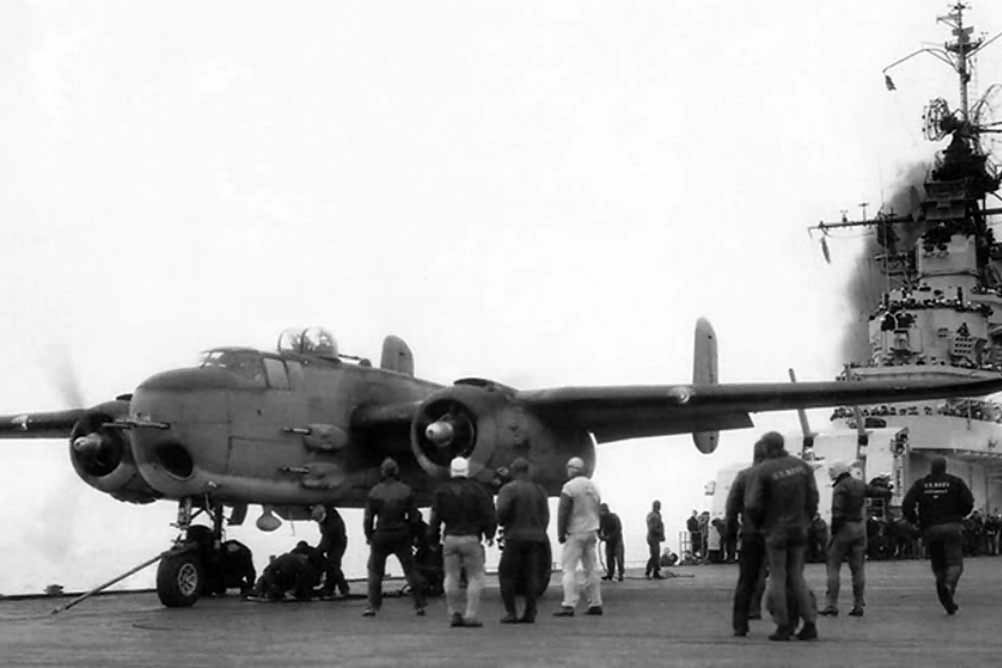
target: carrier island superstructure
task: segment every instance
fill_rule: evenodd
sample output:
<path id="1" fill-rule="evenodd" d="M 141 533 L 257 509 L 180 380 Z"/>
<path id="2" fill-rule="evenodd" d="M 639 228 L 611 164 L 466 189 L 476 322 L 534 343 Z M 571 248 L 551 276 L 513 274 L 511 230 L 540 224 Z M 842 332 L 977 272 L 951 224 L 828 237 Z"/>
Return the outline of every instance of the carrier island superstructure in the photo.
<path id="1" fill-rule="evenodd" d="M 813 226 L 827 259 L 831 232 L 845 228 L 863 228 L 875 235 L 873 264 L 879 269 L 880 290 L 867 320 L 868 356 L 848 362 L 839 377 L 847 382 L 962 376 L 995 376 L 1002 372 L 1002 243 L 996 240 L 991 224 L 1002 208 L 990 208 L 989 197 L 999 205 L 1000 172 L 987 148 L 988 138 L 1002 126 L 991 118 L 996 97 L 1002 102 L 1002 88 L 996 83 L 973 103 L 967 98 L 974 56 L 1000 36 L 975 40 L 972 28 L 964 24 L 966 6 L 958 3 L 940 21 L 951 29 L 951 40 L 939 48 L 925 48 L 884 68 L 885 82 L 891 91 L 895 87 L 889 71 L 913 57 L 930 53 L 954 69 L 959 80 L 959 105 L 952 109 L 944 98 L 933 99 L 925 109 L 922 129 L 927 139 L 943 144 L 926 171 L 924 181 L 911 191 L 909 211 L 896 212 L 883 208 L 874 218 L 848 219 Z M 838 407 L 828 428 L 811 434 L 802 415 L 803 434 L 789 435 L 788 444 L 814 462 L 822 496 L 821 515 L 829 513 L 830 499 L 827 465 L 835 461 L 858 462 L 858 474 L 866 477 L 889 476 L 894 489 L 887 513 L 899 510 L 904 494 L 916 479 L 928 473 L 931 457 L 946 456 L 949 472 L 966 480 L 975 497 L 975 507 L 983 512 L 1002 507 L 1002 404 L 989 400 L 973 399 Z M 720 515 L 736 466 L 720 472 L 713 491 L 713 515 Z"/>

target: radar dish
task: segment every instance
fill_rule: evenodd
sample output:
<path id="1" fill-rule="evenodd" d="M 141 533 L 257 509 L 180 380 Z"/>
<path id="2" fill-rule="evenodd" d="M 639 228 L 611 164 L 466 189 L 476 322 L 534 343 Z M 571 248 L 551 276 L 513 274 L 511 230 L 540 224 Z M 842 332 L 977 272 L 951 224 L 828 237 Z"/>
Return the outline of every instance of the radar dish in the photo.
<path id="1" fill-rule="evenodd" d="M 945 99 L 941 98 L 935 98 L 928 103 L 923 111 L 923 132 L 926 138 L 931 141 L 937 141 L 943 139 L 949 131 L 944 125 L 953 125 L 949 123 L 944 124 L 945 119 L 952 119 L 953 115 Z"/>
<path id="2" fill-rule="evenodd" d="M 1002 131 L 1002 99 L 1002 84 L 997 83 L 988 87 L 985 92 L 973 106 L 971 110 L 971 128 L 980 154 L 986 156 L 986 170 L 992 178 L 997 179 L 999 169 L 997 156 L 1000 142 L 999 135 Z"/>

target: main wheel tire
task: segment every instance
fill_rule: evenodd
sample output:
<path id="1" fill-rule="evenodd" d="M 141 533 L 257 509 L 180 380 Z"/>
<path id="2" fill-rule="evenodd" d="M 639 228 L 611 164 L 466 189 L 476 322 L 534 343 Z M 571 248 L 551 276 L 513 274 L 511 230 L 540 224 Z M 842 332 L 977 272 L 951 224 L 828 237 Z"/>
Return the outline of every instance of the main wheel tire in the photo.
<path id="1" fill-rule="evenodd" d="M 552 574 L 552 556 L 551 547 L 548 539 L 544 545 L 544 549 L 540 551 L 538 557 L 537 572 L 539 577 L 537 585 L 536 597 L 539 598 L 543 596 L 550 582 Z M 515 594 L 520 596 L 525 595 L 526 581 L 520 577 L 515 581 Z"/>
<path id="2" fill-rule="evenodd" d="M 552 575 L 552 552 L 549 540 L 547 538 L 541 557 L 539 585 L 537 592 L 537 598 L 541 598 L 546 591 L 550 582 Z"/>
<path id="3" fill-rule="evenodd" d="M 157 572 L 157 594 L 162 604 L 167 607 L 190 607 L 197 601 L 204 586 L 204 569 L 197 552 L 193 550 L 179 554 L 166 557 L 160 561 Z"/>

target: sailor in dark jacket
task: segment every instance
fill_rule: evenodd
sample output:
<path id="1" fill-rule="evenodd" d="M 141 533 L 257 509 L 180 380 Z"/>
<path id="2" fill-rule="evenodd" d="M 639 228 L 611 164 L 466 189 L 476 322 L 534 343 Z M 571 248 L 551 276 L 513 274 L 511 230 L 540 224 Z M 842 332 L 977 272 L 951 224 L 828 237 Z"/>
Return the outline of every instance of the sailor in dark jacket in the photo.
<path id="1" fill-rule="evenodd" d="M 905 496 L 902 507 L 905 519 L 914 524 L 918 524 L 929 552 L 932 567 L 936 580 L 936 590 L 940 602 L 948 614 L 953 614 L 959 609 L 954 599 L 959 578 L 963 571 L 963 520 L 972 510 L 974 503 L 972 492 L 961 479 L 946 473 L 946 460 L 942 457 L 936 457 L 932 460 L 930 474 L 916 481 Z"/>
<path id="2" fill-rule="evenodd" d="M 349 592 L 349 586 L 342 571 L 342 561 L 347 545 L 347 537 L 345 523 L 334 506 L 325 506 L 318 504 L 311 509 L 311 516 L 318 524 L 321 536 L 318 548 L 324 555 L 325 561 L 325 576 L 321 594 L 325 598 L 333 595 L 335 588 L 339 590 L 342 596 L 347 596 Z"/>
<path id="3" fill-rule="evenodd" d="M 747 481 L 755 465 L 759 464 L 765 459 L 765 445 L 760 441 L 755 444 L 753 452 L 753 465 L 738 472 L 732 485 L 726 501 L 725 522 L 725 531 L 732 537 L 738 536 L 740 524 L 739 576 L 733 598 L 732 625 L 735 636 L 745 636 L 748 632 L 749 616 L 760 617 L 762 591 L 757 588 L 760 580 L 764 583 L 764 578 L 761 574 L 765 566 L 765 548 L 762 533 L 745 511 L 744 503 Z"/>
<path id="4" fill-rule="evenodd" d="M 833 616 L 838 614 L 837 604 L 840 585 L 840 569 L 843 561 L 847 555 L 852 576 L 853 606 L 849 616 L 863 616 L 865 576 L 864 568 L 866 549 L 866 526 L 863 517 L 867 486 L 863 481 L 852 476 L 848 465 L 843 462 L 834 462 L 828 470 L 833 483 L 831 518 L 831 536 L 828 544 L 826 563 L 827 577 L 826 606 L 819 614 Z"/>
<path id="5" fill-rule="evenodd" d="M 255 588 L 256 596 L 273 600 L 283 600 L 287 592 L 291 592 L 297 600 L 306 601 L 312 597 L 313 589 L 319 582 L 323 564 L 323 557 L 321 551 L 311 547 L 304 541 L 300 541 L 293 550 L 272 560 L 265 569 Z"/>
<path id="6" fill-rule="evenodd" d="M 425 612 L 424 582 L 414 567 L 412 541 L 413 533 L 420 519 L 413 492 L 409 486 L 399 480 L 399 468 L 395 460 L 387 457 L 380 466 L 382 480 L 370 490 L 366 503 L 363 524 L 364 533 L 371 549 L 368 564 L 368 606 L 362 616 L 374 616 L 380 607 L 382 600 L 382 582 L 385 572 L 385 562 L 389 555 L 394 554 L 400 563 L 413 594 L 416 613 L 423 616 Z"/>
<path id="7" fill-rule="evenodd" d="M 491 496 L 483 485 L 469 477 L 470 469 L 469 459 L 456 456 L 450 463 L 450 479 L 437 487 L 433 495 L 428 532 L 432 541 L 438 541 L 440 528 L 444 524 L 443 539 L 444 587 L 451 626 L 479 627 L 483 624 L 478 617 L 480 594 L 485 584 L 484 549 L 481 540 L 485 539 L 492 546 L 496 527 L 495 507 Z M 459 611 L 463 593 L 460 587 L 460 571 L 465 571 L 467 577 L 466 600 L 463 612 Z"/>
<path id="8" fill-rule="evenodd" d="M 799 605 L 799 615 L 805 622 L 797 637 L 802 640 L 817 639 L 816 610 L 803 576 L 808 526 L 817 510 L 818 491 L 811 466 L 802 460 L 788 454 L 784 447 L 783 437 L 778 432 L 769 432 L 762 436 L 766 459 L 750 472 L 745 500 L 746 513 L 762 530 L 770 572 L 769 597 L 777 630 L 769 636 L 770 640 L 790 640 L 796 625 L 796 619 L 791 619 L 786 599 L 787 589 L 791 587 Z"/>
<path id="9" fill-rule="evenodd" d="M 549 520 L 549 507 L 546 492 L 541 486 L 531 480 L 529 462 L 520 456 L 512 462 L 510 469 L 513 479 L 501 488 L 497 501 L 497 520 L 504 530 L 504 546 L 499 566 L 499 582 L 505 613 L 501 623 L 533 623 L 537 614 L 536 599 L 541 587 L 542 568 L 547 554 L 547 537 L 546 532 Z M 516 603 L 519 576 L 523 581 L 525 607 L 521 617 L 517 616 Z"/>
<path id="10" fill-rule="evenodd" d="M 624 563 L 625 551 L 622 532 L 622 524 L 618 515 L 610 511 L 608 504 L 602 503 L 599 509 L 600 516 L 599 533 L 599 539 L 605 542 L 605 547 L 607 574 L 602 580 L 613 581 L 618 565 L 618 581 L 624 581 Z"/>

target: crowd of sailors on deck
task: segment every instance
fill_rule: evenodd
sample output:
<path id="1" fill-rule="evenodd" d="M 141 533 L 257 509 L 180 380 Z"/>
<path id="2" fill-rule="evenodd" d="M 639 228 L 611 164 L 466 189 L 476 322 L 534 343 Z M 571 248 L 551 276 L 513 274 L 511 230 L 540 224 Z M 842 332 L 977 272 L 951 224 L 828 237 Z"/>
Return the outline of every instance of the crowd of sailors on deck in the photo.
<path id="1" fill-rule="evenodd" d="M 940 416 L 959 417 L 989 422 L 1002 423 L 1002 406 L 993 402 L 978 400 L 964 400 L 944 403 L 937 406 L 905 406 L 881 405 L 859 409 L 862 417 L 915 416 Z M 839 419 L 854 418 L 854 408 L 842 406 L 835 408 L 831 416 L 831 420 Z"/>
<path id="2" fill-rule="evenodd" d="M 879 303 L 870 314 L 869 321 L 883 316 L 888 329 L 903 328 L 909 326 L 915 319 L 905 311 L 938 308 L 950 308 L 959 312 L 978 313 L 986 317 L 992 314 L 992 309 L 989 305 L 965 300 L 962 290 L 958 288 L 957 295 L 949 299 L 942 290 L 934 290 L 929 286 L 924 284 L 916 290 L 923 294 L 916 296 L 911 290 L 903 289 L 900 298 L 886 298 Z M 987 290 L 983 288 L 979 291 L 972 291 L 976 294 L 998 294 L 998 289 Z"/>

